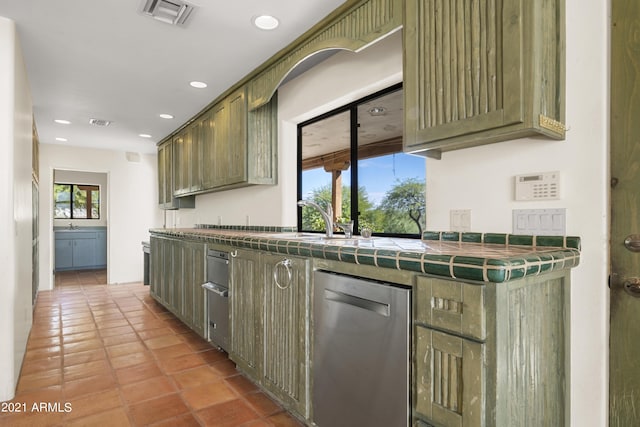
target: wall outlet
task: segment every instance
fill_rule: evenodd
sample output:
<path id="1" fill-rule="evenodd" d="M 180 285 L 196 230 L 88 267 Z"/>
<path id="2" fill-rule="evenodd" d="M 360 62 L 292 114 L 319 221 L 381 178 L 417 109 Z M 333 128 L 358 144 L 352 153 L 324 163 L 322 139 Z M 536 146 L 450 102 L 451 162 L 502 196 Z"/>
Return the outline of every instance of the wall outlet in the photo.
<path id="1" fill-rule="evenodd" d="M 513 214 L 512 225 L 514 234 L 537 235 L 566 235 L 566 208 L 558 209 L 537 209 L 513 210 Z"/>
<path id="2" fill-rule="evenodd" d="M 471 210 L 468 209 L 464 210 L 450 210 L 450 231 L 466 232 L 471 230 Z"/>

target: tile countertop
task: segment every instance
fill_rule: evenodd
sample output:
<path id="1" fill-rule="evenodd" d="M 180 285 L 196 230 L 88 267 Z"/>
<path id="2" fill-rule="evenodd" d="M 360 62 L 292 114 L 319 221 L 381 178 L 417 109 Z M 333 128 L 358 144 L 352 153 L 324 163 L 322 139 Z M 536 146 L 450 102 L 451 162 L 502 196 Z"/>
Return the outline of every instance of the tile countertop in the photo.
<path id="1" fill-rule="evenodd" d="M 327 240 L 322 234 L 298 233 L 291 227 L 196 226 L 196 228 L 150 229 L 152 235 L 193 239 L 251 249 L 273 252 L 295 256 L 312 257 L 379 267 L 411 271 L 457 279 L 499 283 L 574 267 L 579 264 L 580 252 L 580 238 L 561 236 L 533 236 L 487 233 L 424 232 L 421 240 L 404 238 L 374 237 L 367 239 L 357 236 L 352 239 L 345 239 L 342 235 Z"/>

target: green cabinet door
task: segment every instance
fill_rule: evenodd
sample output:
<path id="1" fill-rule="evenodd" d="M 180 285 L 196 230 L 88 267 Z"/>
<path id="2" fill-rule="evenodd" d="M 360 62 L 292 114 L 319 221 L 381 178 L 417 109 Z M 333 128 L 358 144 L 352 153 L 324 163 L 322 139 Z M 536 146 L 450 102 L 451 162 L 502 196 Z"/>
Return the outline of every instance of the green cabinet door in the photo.
<path id="1" fill-rule="evenodd" d="M 191 189 L 191 147 L 192 139 L 191 128 L 188 126 L 173 138 L 173 147 L 174 185 L 174 189 L 173 196 L 181 196 L 189 193 Z"/>
<path id="2" fill-rule="evenodd" d="M 178 240 L 171 240 L 168 241 L 171 248 L 170 265 L 172 269 L 172 273 L 170 279 L 167 283 L 167 296 L 166 300 L 168 307 L 174 314 L 180 318 L 183 318 L 183 313 L 185 268 L 186 268 L 184 260 L 184 243 Z"/>
<path id="3" fill-rule="evenodd" d="M 211 109 L 206 112 L 198 119 L 200 123 L 201 147 L 202 157 L 201 155 L 202 179 L 202 190 L 212 190 L 215 186 L 215 172 L 218 166 L 219 161 L 217 157 L 215 142 L 215 125 L 213 109 Z"/>
<path id="4" fill-rule="evenodd" d="M 164 254 L 165 248 L 164 239 L 152 236 L 150 240 L 150 292 L 153 297 L 159 301 L 163 301 L 163 284 L 165 276 L 165 271 Z"/>
<path id="5" fill-rule="evenodd" d="M 239 368 L 255 379 L 260 378 L 262 350 L 261 338 L 262 322 L 261 316 L 262 308 L 262 289 L 261 272 L 259 264 L 260 260 L 260 253 L 256 251 L 244 250 L 239 250 L 232 251 L 231 262 L 229 306 L 230 316 L 231 349 L 229 355 Z"/>
<path id="6" fill-rule="evenodd" d="M 247 109 L 246 92 L 244 87 L 227 97 L 228 107 L 228 145 L 227 149 L 228 169 L 224 184 L 229 185 L 239 184 L 245 182 L 247 178 Z"/>
<path id="7" fill-rule="evenodd" d="M 174 156 L 173 141 L 169 140 L 158 146 L 158 182 L 159 204 L 160 208 L 167 209 L 171 209 L 173 204 L 174 180 Z"/>
<path id="8" fill-rule="evenodd" d="M 204 291 L 202 287 L 205 277 L 205 264 L 206 252 L 204 243 L 188 242 L 182 242 L 184 268 L 183 271 L 183 301 L 182 320 L 199 335 L 204 338 L 205 334 Z"/>
<path id="9" fill-rule="evenodd" d="M 305 417 L 309 416 L 307 406 L 308 386 L 307 367 L 309 363 L 309 327 L 307 314 L 309 310 L 309 260 L 273 254 L 263 254 L 261 266 L 264 280 L 263 327 L 263 362 L 262 385 L 282 401 L 288 409 L 292 409 Z"/>
<path id="10" fill-rule="evenodd" d="M 467 2 L 448 0 L 406 0 L 404 34 L 405 151 L 424 154 L 445 151 L 532 135 L 543 135 L 557 139 L 564 139 L 564 127 L 561 123 L 564 119 L 564 2 L 560 0 L 537 2 L 518 0 Z"/>
<path id="11" fill-rule="evenodd" d="M 190 171 L 190 180 L 189 193 L 195 193 L 201 191 L 203 188 L 202 163 L 202 154 L 203 132 L 202 121 L 199 117 L 195 122 L 190 125 L 191 130 L 190 155 L 189 167 Z"/>
<path id="12" fill-rule="evenodd" d="M 190 173 L 188 166 L 184 167 L 178 164 L 186 157 L 183 151 L 184 135 L 169 138 L 158 145 L 157 157 L 158 179 L 158 204 L 160 209 L 170 209 L 191 208 L 195 208 L 195 196 L 185 196 L 186 192 L 183 186 L 185 172 Z M 185 179 L 189 181 L 190 177 Z"/>
<path id="13" fill-rule="evenodd" d="M 475 426 L 486 426 L 484 418 L 485 402 L 485 386 L 486 382 L 484 344 L 476 342 L 428 328 L 417 326 L 415 330 L 416 336 L 416 412 L 437 425 L 452 427 Z"/>
<path id="14" fill-rule="evenodd" d="M 213 128 L 213 150 L 216 161 L 212 172 L 213 176 L 212 188 L 221 187 L 226 183 L 229 172 L 229 112 L 228 101 L 224 100 L 213 107 L 212 118 L 215 125 Z"/>

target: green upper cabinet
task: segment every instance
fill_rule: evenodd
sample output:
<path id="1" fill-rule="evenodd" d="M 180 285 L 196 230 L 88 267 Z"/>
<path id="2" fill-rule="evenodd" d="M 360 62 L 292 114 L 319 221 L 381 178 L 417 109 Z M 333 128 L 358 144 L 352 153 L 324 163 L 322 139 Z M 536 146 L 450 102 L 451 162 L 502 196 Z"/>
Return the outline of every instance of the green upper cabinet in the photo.
<path id="1" fill-rule="evenodd" d="M 179 200 L 197 194 L 257 184 L 275 184 L 277 163 L 277 98 L 275 94 L 268 103 L 250 112 L 247 111 L 246 88 L 243 86 L 209 108 L 188 124 L 158 146 L 159 178 L 159 189 L 166 201 L 160 207 L 177 208 L 170 201 L 170 195 Z M 170 144 L 172 149 L 166 152 Z"/>
<path id="2" fill-rule="evenodd" d="M 436 157 L 441 152 L 527 136 L 540 135 L 556 139 L 564 139 L 564 1 L 490 0 L 473 1 L 451 0 L 406 0 L 404 22 L 405 151 Z"/>
<path id="3" fill-rule="evenodd" d="M 181 186 L 183 178 L 181 169 L 178 164 L 183 161 L 182 142 L 182 137 L 176 136 L 174 139 L 170 138 L 160 143 L 158 150 L 157 160 L 158 164 L 158 201 L 160 209 L 168 209 L 191 208 L 195 208 L 195 199 L 193 196 L 189 197 L 175 197 L 181 194 L 176 191 L 177 186 Z M 176 159 L 178 153 L 180 157 Z"/>

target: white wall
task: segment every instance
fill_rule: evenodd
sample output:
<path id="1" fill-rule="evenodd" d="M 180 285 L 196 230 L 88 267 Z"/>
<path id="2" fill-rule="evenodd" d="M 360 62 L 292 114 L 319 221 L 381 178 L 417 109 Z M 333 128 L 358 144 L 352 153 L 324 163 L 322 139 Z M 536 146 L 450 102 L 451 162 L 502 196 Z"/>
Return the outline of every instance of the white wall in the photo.
<path id="1" fill-rule="evenodd" d="M 53 223 L 54 227 L 66 227 L 71 223 L 75 226 L 84 227 L 107 226 L 108 204 L 109 195 L 107 181 L 109 176 L 104 173 L 86 172 L 70 170 L 54 170 L 54 183 L 95 185 L 98 185 L 100 189 L 100 219 L 94 219 L 73 220 L 65 219 L 54 219 Z"/>
<path id="2" fill-rule="evenodd" d="M 608 2 L 586 5 L 578 0 L 566 0 L 566 16 L 580 18 L 567 20 L 567 58 L 566 123 L 569 128 L 566 140 L 524 139 L 442 154 L 443 160 L 427 160 L 427 228 L 434 230 L 449 230 L 449 210 L 454 209 L 472 209 L 472 231 L 489 232 L 511 232 L 511 210 L 516 209 L 564 207 L 567 213 L 567 234 L 580 236 L 582 240 L 581 265 L 572 271 L 571 344 L 571 426 L 607 426 L 608 393 L 608 203 Z M 223 224 L 244 224 L 246 215 L 250 215 L 251 223 L 266 225 L 292 225 L 296 223 L 296 124 L 400 81 L 402 68 L 400 39 L 395 35 L 357 54 L 346 52 L 335 55 L 279 89 L 279 184 L 275 187 L 253 188 L 200 196 L 196 200 L 197 209 L 187 214 L 175 213 L 167 224 L 186 225 L 200 222 L 216 224 L 219 215 Z M 561 200 L 551 202 L 513 202 L 513 175 L 556 170 L 562 173 Z"/>
<path id="3" fill-rule="evenodd" d="M 0 243 L 0 262 L 3 278 L 0 287 L 0 402 L 13 398 L 32 322 L 31 285 L 32 258 L 31 253 L 32 229 L 32 185 L 31 181 L 32 135 L 32 101 L 20 44 L 13 21 L 0 17 L 0 147 L 2 153 L 0 157 Z"/>
<path id="4" fill-rule="evenodd" d="M 107 218 L 108 236 L 108 280 L 110 284 L 143 281 L 143 258 L 141 241 L 149 239 L 148 229 L 162 226 L 162 213 L 157 207 L 157 158 L 155 154 L 140 154 L 140 162 L 129 162 L 125 152 L 82 148 L 51 144 L 40 144 L 40 289 L 45 290 L 53 287 L 53 213 L 53 171 L 57 169 L 87 171 L 107 174 L 109 194 Z"/>

